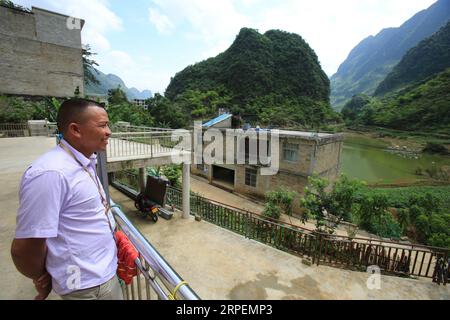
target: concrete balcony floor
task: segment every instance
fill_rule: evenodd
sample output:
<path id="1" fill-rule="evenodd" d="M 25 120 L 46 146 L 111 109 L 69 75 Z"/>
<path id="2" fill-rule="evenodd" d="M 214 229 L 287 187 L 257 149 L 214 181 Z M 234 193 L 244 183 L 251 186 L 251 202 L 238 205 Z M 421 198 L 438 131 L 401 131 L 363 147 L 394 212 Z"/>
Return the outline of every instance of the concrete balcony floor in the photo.
<path id="1" fill-rule="evenodd" d="M 248 239 L 204 221 L 198 222 L 191 218 L 182 220 L 180 212 L 176 212 L 171 220 L 160 219 L 155 223 L 137 216 L 133 201 L 110 187 L 112 197 L 116 203 L 120 204 L 131 220 L 183 279 L 187 281 L 202 299 L 446 299 L 450 299 L 449 287 L 438 286 L 429 279 L 407 279 L 390 276 L 381 276 L 381 290 L 369 290 L 366 285 L 368 274 L 324 266 L 308 266 L 302 263 L 301 258 Z M 10 256 L 10 245 L 14 235 L 16 214 L 18 206 L 18 190 L 21 176 L 28 165 L 41 154 L 55 146 L 54 138 L 31 137 L 26 138 L 0 139 L 0 203 L 0 268 L 3 274 L 0 286 L 0 299 L 32 299 L 35 295 L 32 281 L 20 275 L 14 266 Z M 60 299 L 53 292 L 49 299 Z"/>

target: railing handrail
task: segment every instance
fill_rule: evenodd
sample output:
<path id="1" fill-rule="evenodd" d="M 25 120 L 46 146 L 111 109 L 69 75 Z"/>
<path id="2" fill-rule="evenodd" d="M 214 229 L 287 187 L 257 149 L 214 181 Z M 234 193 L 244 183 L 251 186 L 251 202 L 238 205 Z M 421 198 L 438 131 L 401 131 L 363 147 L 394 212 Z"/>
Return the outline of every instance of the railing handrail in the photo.
<path id="1" fill-rule="evenodd" d="M 143 131 L 141 132 L 112 132 L 112 137 L 119 136 L 129 136 L 146 135 L 150 135 L 161 134 L 166 136 L 172 132 L 168 131 Z"/>
<path id="2" fill-rule="evenodd" d="M 164 259 L 159 253 L 130 221 L 119 207 L 111 200 L 112 212 L 116 222 L 142 256 L 150 266 L 156 275 L 164 284 L 170 292 L 172 294 L 175 288 L 179 287 L 177 291 L 177 296 L 184 300 L 201 300 L 198 296 L 191 288 L 188 284 L 180 285 L 184 281 L 169 264 Z M 160 297 L 166 299 L 169 297 Z"/>
<path id="3" fill-rule="evenodd" d="M 174 130 L 176 129 L 166 128 L 152 127 L 140 126 L 128 125 L 120 125 L 114 124 L 113 123 L 112 128 L 123 129 L 142 129 L 147 132 L 158 131 L 169 131 L 169 132 Z"/>

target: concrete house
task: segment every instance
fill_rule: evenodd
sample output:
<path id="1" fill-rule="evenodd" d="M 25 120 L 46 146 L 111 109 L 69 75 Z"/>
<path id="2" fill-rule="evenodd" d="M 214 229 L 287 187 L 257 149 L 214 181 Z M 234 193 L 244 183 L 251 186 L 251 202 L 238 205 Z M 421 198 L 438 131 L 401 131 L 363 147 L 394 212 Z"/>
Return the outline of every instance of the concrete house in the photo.
<path id="1" fill-rule="evenodd" d="M 8 94 L 26 96 L 43 96 L 66 97 L 72 96 L 78 86 L 81 95 L 84 96 L 84 76 L 82 58 L 81 31 L 85 21 L 35 7 L 29 12 L 0 6 L 0 94 Z"/>
<path id="2" fill-rule="evenodd" d="M 191 173 L 204 177 L 212 184 L 230 191 L 258 198 L 263 198 L 266 192 L 281 187 L 286 187 L 301 194 L 307 184 L 308 177 L 313 174 L 317 174 L 332 181 L 336 179 L 340 170 L 343 141 L 343 134 L 316 133 L 295 131 L 279 130 L 279 152 L 273 156 L 278 156 L 279 169 L 275 175 L 261 175 L 261 170 L 265 165 L 259 163 L 255 165 L 245 164 L 191 164 Z M 223 132 L 228 128 L 231 128 L 231 114 L 224 114 L 208 122 L 203 125 L 203 133 L 210 128 L 215 128 Z M 236 140 L 233 146 L 227 146 L 224 138 L 224 160 L 226 152 L 234 152 L 235 160 L 238 147 Z M 247 160 L 250 151 L 246 140 L 245 145 L 245 155 Z M 209 143 L 203 141 L 203 151 Z M 258 143 L 261 138 L 258 135 Z"/>

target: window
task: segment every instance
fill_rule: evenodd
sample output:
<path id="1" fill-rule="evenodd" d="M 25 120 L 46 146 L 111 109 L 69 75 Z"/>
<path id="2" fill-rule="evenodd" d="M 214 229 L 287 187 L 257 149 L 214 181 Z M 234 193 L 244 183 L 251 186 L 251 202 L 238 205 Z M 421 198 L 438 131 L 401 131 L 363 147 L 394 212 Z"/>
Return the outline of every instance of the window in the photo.
<path id="1" fill-rule="evenodd" d="M 245 184 L 249 186 L 256 187 L 257 174 L 257 170 L 256 169 L 246 168 L 245 171 Z"/>
<path id="2" fill-rule="evenodd" d="M 292 162 L 297 162 L 298 160 L 298 154 L 299 144 L 285 143 L 283 145 L 283 159 Z"/>

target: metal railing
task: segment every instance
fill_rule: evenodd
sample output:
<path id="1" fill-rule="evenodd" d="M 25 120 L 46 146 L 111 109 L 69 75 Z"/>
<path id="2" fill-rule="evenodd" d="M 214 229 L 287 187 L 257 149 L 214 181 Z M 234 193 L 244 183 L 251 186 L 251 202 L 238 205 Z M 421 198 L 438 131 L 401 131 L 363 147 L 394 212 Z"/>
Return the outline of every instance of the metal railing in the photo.
<path id="1" fill-rule="evenodd" d="M 135 247 L 139 253 L 139 257 L 135 260 L 138 271 L 137 275 L 130 284 L 123 288 L 124 296 L 127 300 L 149 300 L 153 299 L 164 300 L 201 300 L 191 288 L 175 271 L 149 242 L 129 220 L 119 207 L 111 200 L 112 210 L 113 215 L 119 229 L 124 232 Z"/>
<path id="2" fill-rule="evenodd" d="M 162 128 L 150 127 L 142 126 L 128 125 L 112 124 L 111 127 L 112 132 L 118 132 L 116 133 L 125 132 L 156 132 L 154 131 L 161 132 L 171 132 L 175 129 L 166 128 Z"/>
<path id="3" fill-rule="evenodd" d="M 1 123 L 0 126 L 0 137 L 25 137 L 30 136 L 30 133 L 29 128 L 27 123 Z"/>
<path id="4" fill-rule="evenodd" d="M 323 263 L 335 266 L 364 270 L 371 265 L 378 265 L 382 271 L 399 275 L 411 275 L 430 278 L 434 277 L 436 262 L 441 256 L 446 261 L 449 257 L 449 249 L 415 244 L 406 244 L 390 241 L 386 241 L 363 238 L 352 238 L 341 236 L 324 234 L 277 220 L 270 220 L 266 217 L 193 194 L 191 194 L 191 214 L 198 215 L 207 221 L 242 235 L 248 238 L 253 239 L 281 250 L 300 255 L 306 255 L 312 258 L 312 263 L 318 264 Z M 181 190 L 169 188 L 166 203 L 181 210 L 182 204 L 182 197 Z"/>
<path id="5" fill-rule="evenodd" d="M 148 157 L 160 156 L 172 152 L 174 147 L 180 142 L 176 141 L 172 141 L 172 131 L 155 131 L 151 132 L 113 132 L 110 138 L 107 149 L 107 155 L 108 159 L 117 158 L 149 156 Z"/>
<path id="6" fill-rule="evenodd" d="M 57 123 L 55 122 L 48 122 L 47 125 L 48 133 L 48 137 L 54 137 L 59 133 L 58 130 Z"/>

